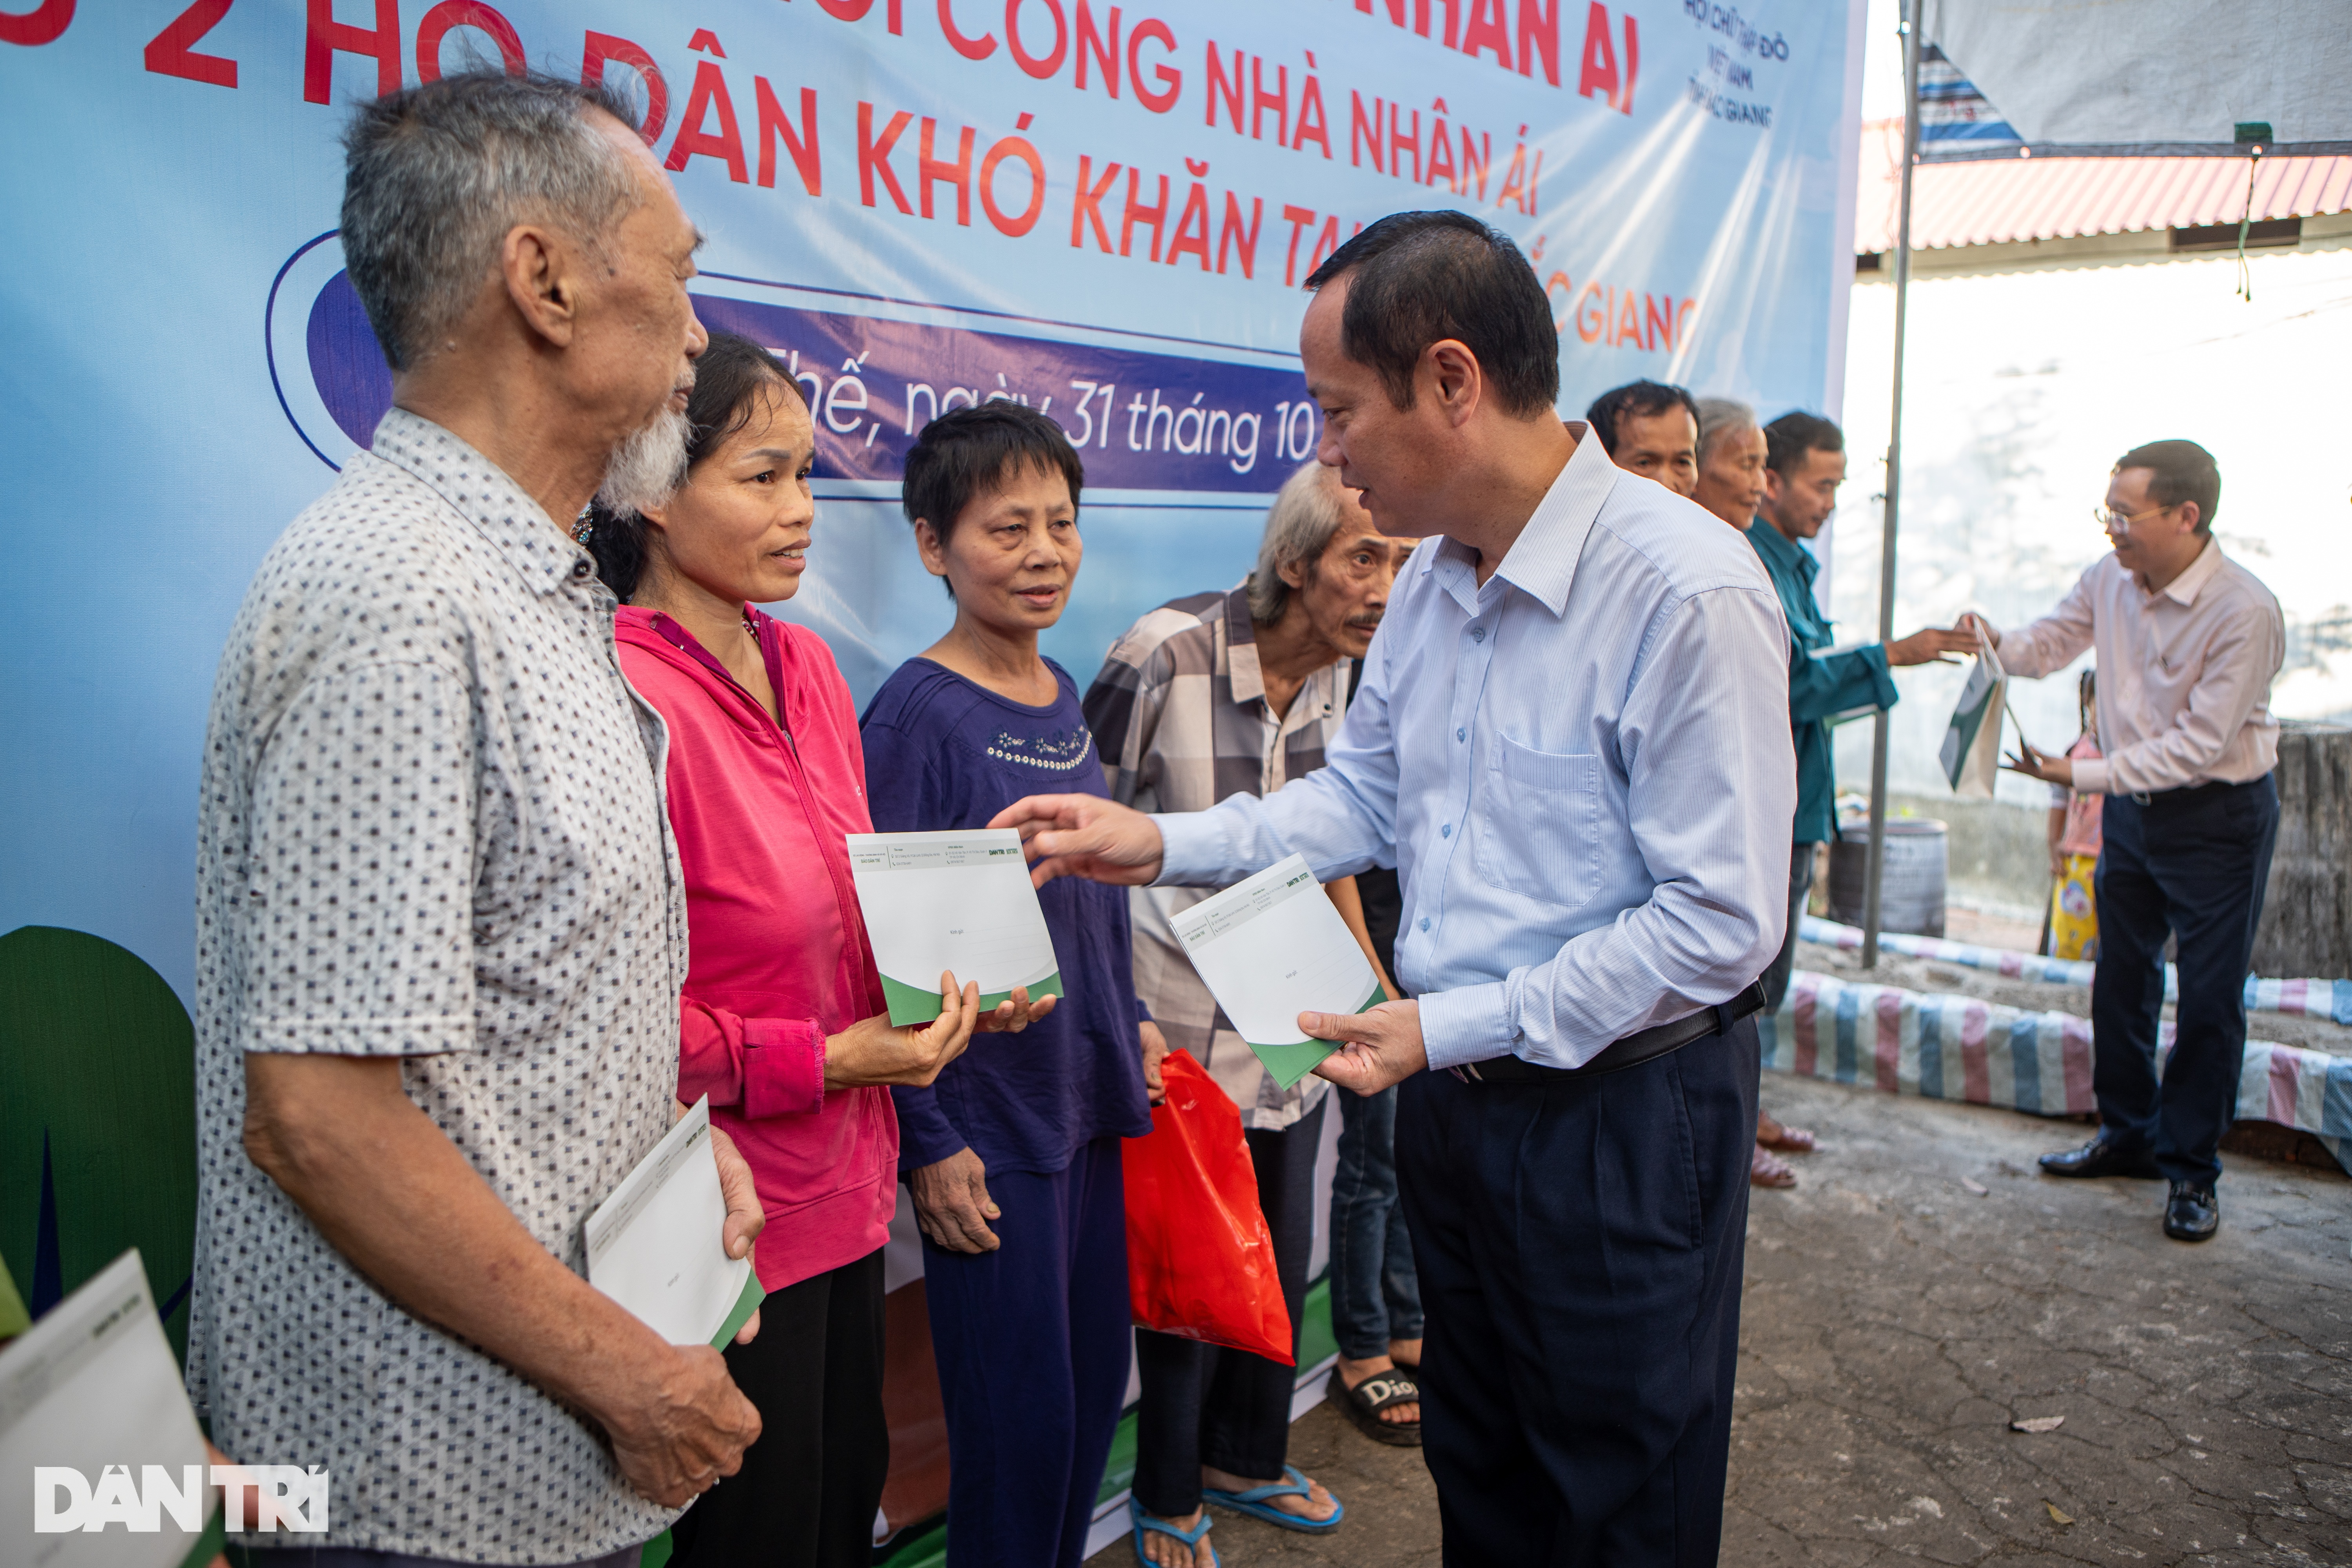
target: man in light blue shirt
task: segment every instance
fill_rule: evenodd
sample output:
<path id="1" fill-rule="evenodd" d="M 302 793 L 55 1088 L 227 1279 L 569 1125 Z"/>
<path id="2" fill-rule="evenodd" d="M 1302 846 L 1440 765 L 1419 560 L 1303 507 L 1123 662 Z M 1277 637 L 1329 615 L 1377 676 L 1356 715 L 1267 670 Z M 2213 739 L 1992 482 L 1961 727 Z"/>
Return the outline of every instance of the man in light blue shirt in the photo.
<path id="1" fill-rule="evenodd" d="M 1510 240 L 1462 214 L 1399 214 L 1369 226 L 1313 275 L 1301 353 L 1326 425 L 1321 451 L 1390 535 L 1431 534 L 1401 573 L 1357 698 L 1323 767 L 1263 799 L 1237 795 L 1203 813 L 1148 817 L 1090 797 L 1033 797 L 997 818 L 1028 836 L 1038 875 L 1185 885 L 1227 884 L 1297 852 L 1325 879 L 1394 862 L 1403 881 L 1396 975 L 1414 997 L 1352 1016 L 1302 1015 L 1300 1028 L 1344 1046 L 1317 1070 L 1359 1093 L 1402 1081 L 1398 1155 L 1426 1306 L 1424 1452 L 1439 1488 L 1449 1563 L 1714 1562 L 1719 1539 L 1758 1060 L 1751 1011 L 1785 924 L 1786 843 L 1795 802 L 1784 621 L 1771 584 L 1746 542 L 1688 500 L 1614 467 L 1600 442 L 1556 417 L 1558 340 L 1539 287 Z"/>

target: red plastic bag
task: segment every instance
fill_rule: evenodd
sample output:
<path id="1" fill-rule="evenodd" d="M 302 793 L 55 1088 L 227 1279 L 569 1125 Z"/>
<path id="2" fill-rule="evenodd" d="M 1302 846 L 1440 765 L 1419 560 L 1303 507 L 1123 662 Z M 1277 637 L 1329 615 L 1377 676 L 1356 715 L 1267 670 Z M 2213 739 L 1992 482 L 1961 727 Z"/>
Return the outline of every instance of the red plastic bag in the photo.
<path id="1" fill-rule="evenodd" d="M 1123 1165 L 1133 1322 L 1141 1328 L 1250 1352 L 1285 1365 L 1294 1365 L 1293 1331 L 1276 1268 L 1270 1234 L 1258 1200 L 1257 1180 L 1234 1103 L 1188 1054 L 1176 1050 L 1162 1064 L 1167 1102 L 1153 1109 L 1152 1134 L 1124 1142 Z"/>

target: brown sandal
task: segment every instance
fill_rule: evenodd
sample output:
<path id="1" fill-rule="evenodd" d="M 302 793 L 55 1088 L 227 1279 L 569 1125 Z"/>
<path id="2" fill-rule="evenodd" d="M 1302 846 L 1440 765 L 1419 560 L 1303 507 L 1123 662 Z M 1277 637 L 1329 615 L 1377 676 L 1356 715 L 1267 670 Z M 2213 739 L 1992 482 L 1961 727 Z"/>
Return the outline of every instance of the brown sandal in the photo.
<path id="1" fill-rule="evenodd" d="M 1805 1153 L 1813 1152 L 1817 1146 L 1816 1135 L 1809 1130 L 1787 1126 L 1779 1122 L 1767 1112 L 1759 1112 L 1757 1142 L 1765 1148 L 1790 1152 Z"/>
<path id="2" fill-rule="evenodd" d="M 1752 1147 L 1750 1182 L 1753 1186 L 1774 1188 L 1791 1188 L 1797 1184 L 1797 1176 L 1794 1171 L 1759 1142 Z"/>

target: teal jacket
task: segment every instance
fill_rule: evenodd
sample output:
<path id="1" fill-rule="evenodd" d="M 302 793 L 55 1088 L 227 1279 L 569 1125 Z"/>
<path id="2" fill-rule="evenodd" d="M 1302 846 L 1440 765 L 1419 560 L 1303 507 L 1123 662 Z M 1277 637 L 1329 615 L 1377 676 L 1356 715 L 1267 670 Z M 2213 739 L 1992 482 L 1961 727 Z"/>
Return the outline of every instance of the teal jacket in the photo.
<path id="1" fill-rule="evenodd" d="M 1883 645 L 1874 644 L 1836 653 L 1822 653 L 1833 642 L 1829 622 L 1821 611 L 1812 588 L 1820 565 L 1811 552 L 1790 541 L 1759 514 L 1745 531 L 1779 594 L 1790 633 L 1789 686 L 1799 786 L 1791 842 L 1808 844 L 1833 840 L 1835 778 L 1830 731 L 1832 717 L 1858 709 L 1888 708 L 1898 700 Z"/>

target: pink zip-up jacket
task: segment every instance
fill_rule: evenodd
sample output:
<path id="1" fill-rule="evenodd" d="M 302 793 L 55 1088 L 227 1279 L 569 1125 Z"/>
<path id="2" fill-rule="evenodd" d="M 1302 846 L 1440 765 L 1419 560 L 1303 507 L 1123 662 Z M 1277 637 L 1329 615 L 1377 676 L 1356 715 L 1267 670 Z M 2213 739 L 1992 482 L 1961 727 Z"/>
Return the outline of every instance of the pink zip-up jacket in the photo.
<path id="1" fill-rule="evenodd" d="M 844 835 L 871 831 L 856 713 L 832 655 L 818 635 L 753 612 L 782 727 L 675 620 L 635 606 L 622 606 L 615 624 L 620 662 L 628 680 L 663 714 L 669 731 L 666 792 L 687 889 L 690 963 L 682 1003 L 678 1100 L 688 1104 L 708 1092 L 715 1123 L 729 1131 L 751 1169 L 767 1218 L 754 1258 L 762 1286 L 771 1292 L 863 1258 L 884 1245 L 894 1209 L 898 1129 L 890 1091 L 878 1086 L 824 1091 L 824 1038 L 887 1008 L 855 896 Z"/>

